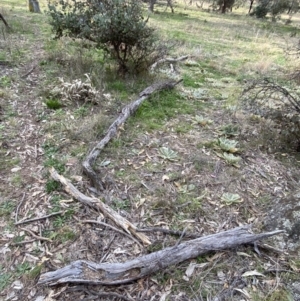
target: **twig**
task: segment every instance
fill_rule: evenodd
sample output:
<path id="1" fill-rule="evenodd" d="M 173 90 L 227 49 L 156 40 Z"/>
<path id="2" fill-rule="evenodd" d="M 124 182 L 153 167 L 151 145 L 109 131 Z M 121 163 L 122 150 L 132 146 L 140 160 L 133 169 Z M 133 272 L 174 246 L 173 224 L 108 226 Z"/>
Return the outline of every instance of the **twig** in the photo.
<path id="1" fill-rule="evenodd" d="M 120 234 L 125 236 L 131 239 L 136 242 L 139 246 L 143 247 L 140 243 L 140 242 L 130 235 L 110 225 L 106 223 L 98 221 L 92 220 L 85 220 L 81 221 L 77 219 L 79 222 L 86 223 L 92 223 L 101 225 L 109 228 L 115 231 L 116 232 L 120 233 Z"/>
<path id="2" fill-rule="evenodd" d="M 267 269 L 269 270 L 265 270 L 264 273 L 280 273 L 278 272 L 288 273 L 299 274 L 299 272 L 291 271 L 293 270 L 279 269 Z"/>
<path id="3" fill-rule="evenodd" d="M 37 218 L 30 219 L 22 221 L 16 222 L 15 225 L 18 225 L 32 222 L 37 221 L 51 217 L 57 215 L 65 213 L 63 212 L 65 211 L 61 211 L 57 212 L 44 216 Z"/>
<path id="4" fill-rule="evenodd" d="M 23 241 L 9 244 L 13 246 L 21 245 L 34 242 L 35 240 L 36 242 L 36 239 L 32 239 L 31 240 Z"/>
<path id="5" fill-rule="evenodd" d="M 287 255 L 287 253 L 282 250 L 276 248 L 272 246 L 268 245 L 264 243 L 260 243 L 256 242 L 258 247 L 259 247 L 266 250 L 281 254 L 283 254 Z"/>
<path id="6" fill-rule="evenodd" d="M 17 224 L 18 220 L 18 215 L 19 209 L 23 203 L 23 202 L 25 198 L 26 193 L 24 191 L 23 196 L 21 201 L 18 205 L 16 211 L 15 222 L 15 226 Z"/>
<path id="7" fill-rule="evenodd" d="M 184 230 L 183 230 L 181 235 L 176 244 L 177 247 L 181 242 L 186 232 L 187 227 L 185 227 Z"/>
<path id="8" fill-rule="evenodd" d="M 112 292 L 97 292 L 93 290 L 90 290 L 91 293 L 95 295 L 94 296 L 98 298 L 101 297 L 116 297 L 122 299 L 126 301 L 134 301 L 134 299 L 133 298 L 129 298 L 120 294 Z M 85 300 L 90 300 L 88 299 L 82 299 Z"/>
<path id="9" fill-rule="evenodd" d="M 102 263 L 106 258 L 109 252 L 111 246 L 116 236 L 116 234 L 114 234 L 114 237 L 113 237 L 105 248 L 106 250 L 104 251 L 108 251 L 104 254 L 99 262 L 100 263 Z"/>
<path id="10" fill-rule="evenodd" d="M 27 73 L 21 76 L 21 78 L 25 78 L 32 73 L 37 66 L 38 65 L 34 65 Z"/>
<path id="11" fill-rule="evenodd" d="M 155 227 L 153 228 L 137 229 L 137 232 L 160 232 L 166 234 L 180 236 L 192 238 L 197 238 L 201 236 L 200 234 L 185 233 L 184 231 L 178 231 L 161 228 Z"/>
<path id="12" fill-rule="evenodd" d="M 21 228 L 21 230 L 25 231 L 32 235 L 34 237 L 39 240 L 51 242 L 53 241 L 51 239 L 39 236 L 32 232 L 32 231 L 25 228 Z"/>
<path id="13" fill-rule="evenodd" d="M 88 297 L 82 300 L 92 300 L 96 298 L 99 299 L 99 297 L 106 296 L 110 296 L 120 298 L 125 300 L 126 301 L 139 301 L 139 299 L 135 299 L 135 300 L 130 297 L 126 297 L 117 293 L 113 292 L 97 292 L 91 289 L 87 289 L 86 286 L 83 286 L 79 285 L 75 287 L 69 287 L 66 292 L 74 292 L 81 291 L 90 296 L 90 298 Z"/>

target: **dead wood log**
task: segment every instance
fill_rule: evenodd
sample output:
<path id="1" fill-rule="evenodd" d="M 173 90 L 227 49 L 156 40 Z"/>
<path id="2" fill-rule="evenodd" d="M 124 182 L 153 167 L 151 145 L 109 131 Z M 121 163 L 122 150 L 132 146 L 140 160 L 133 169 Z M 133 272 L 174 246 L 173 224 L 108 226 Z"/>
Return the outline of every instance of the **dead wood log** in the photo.
<path id="1" fill-rule="evenodd" d="M 100 200 L 96 198 L 92 198 L 87 196 L 82 193 L 74 186 L 72 184 L 69 180 L 62 176 L 58 174 L 56 170 L 52 167 L 50 170 L 51 175 L 54 180 L 60 182 L 63 186 L 66 192 L 80 202 L 91 207 L 99 209 L 104 215 L 113 221 L 124 230 L 129 234 L 133 235 L 147 245 L 151 244 L 151 243 L 147 236 L 141 233 L 138 233 L 136 227 L 126 219 L 120 215 Z"/>
<path id="2" fill-rule="evenodd" d="M 10 28 L 8 24 L 2 14 L 0 12 L 0 20 L 2 20 L 6 27 L 6 28 Z"/>
<path id="3" fill-rule="evenodd" d="M 175 58 L 169 58 L 161 59 L 156 62 L 150 66 L 150 70 L 153 71 L 158 65 L 166 62 L 170 63 L 174 63 L 185 60 L 189 57 L 187 56 L 188 55 L 177 58 L 173 59 Z"/>
<path id="4" fill-rule="evenodd" d="M 108 263 L 98 264 L 93 262 L 82 260 L 75 261 L 69 265 L 55 271 L 49 272 L 42 274 L 38 282 L 40 284 L 54 285 L 62 283 L 80 283 L 110 285 L 116 285 L 128 283 L 149 275 L 167 267 L 212 251 L 222 250 L 236 247 L 243 244 L 247 244 L 284 232 L 280 230 L 258 234 L 254 234 L 249 231 L 251 226 L 247 225 L 215 234 L 206 236 L 192 240 L 145 255 L 123 263 Z"/>
<path id="5" fill-rule="evenodd" d="M 148 87 L 139 94 L 139 98 L 131 103 L 125 106 L 116 120 L 112 123 L 107 132 L 105 136 L 92 150 L 88 155 L 84 161 L 82 165 L 85 173 L 90 179 L 95 187 L 99 190 L 104 190 L 104 186 L 99 176 L 95 171 L 92 166 L 95 162 L 101 151 L 107 144 L 111 139 L 117 135 L 119 127 L 125 123 L 125 122 L 138 108 L 151 94 L 157 91 L 165 89 L 170 89 L 174 88 L 174 87 L 183 80 L 178 81 L 170 81 L 162 83 L 158 83 Z"/>

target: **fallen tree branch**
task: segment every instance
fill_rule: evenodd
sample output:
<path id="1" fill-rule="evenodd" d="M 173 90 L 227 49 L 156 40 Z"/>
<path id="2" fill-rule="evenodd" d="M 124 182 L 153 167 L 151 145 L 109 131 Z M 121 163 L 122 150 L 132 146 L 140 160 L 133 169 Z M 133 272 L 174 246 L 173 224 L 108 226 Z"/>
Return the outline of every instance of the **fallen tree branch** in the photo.
<path id="1" fill-rule="evenodd" d="M 161 59 L 156 62 L 150 66 L 150 70 L 152 71 L 160 64 L 162 64 L 166 62 L 170 63 L 174 63 L 185 60 L 189 57 L 186 55 L 187 56 L 183 56 L 176 59 L 172 58 L 169 58 Z"/>
<path id="2" fill-rule="evenodd" d="M 69 180 L 58 174 L 56 170 L 52 167 L 50 170 L 50 173 L 53 179 L 61 183 L 64 187 L 65 191 L 80 202 L 91 207 L 96 208 L 101 211 L 104 215 L 113 221 L 124 230 L 129 234 L 133 235 L 147 245 L 151 244 L 151 243 L 147 236 L 141 233 L 137 233 L 135 226 L 104 203 L 98 199 L 89 197 L 80 192 Z"/>
<path id="3" fill-rule="evenodd" d="M 138 99 L 125 106 L 120 114 L 116 120 L 112 123 L 107 132 L 105 136 L 92 150 L 85 159 L 83 163 L 83 170 L 93 183 L 94 187 L 95 187 L 99 190 L 104 190 L 104 186 L 99 176 L 95 171 L 92 166 L 95 162 L 101 151 L 108 143 L 111 139 L 117 135 L 119 127 L 125 123 L 126 121 L 139 107 L 151 94 L 157 91 L 165 89 L 170 89 L 174 88 L 174 87 L 183 80 L 178 81 L 170 81 L 162 83 L 158 83 L 148 87 L 140 93 Z"/>
<path id="4" fill-rule="evenodd" d="M 167 267 L 212 251 L 222 250 L 236 247 L 243 244 L 247 244 L 284 232 L 280 230 L 258 234 L 254 234 L 249 231 L 250 225 L 236 228 L 215 234 L 206 236 L 185 242 L 175 246 L 166 248 L 156 252 L 151 253 L 123 263 L 108 263 L 98 264 L 93 262 L 82 260 L 75 261 L 69 265 L 55 271 L 42 274 L 38 283 L 41 284 L 54 285 L 62 283 L 82 283 L 93 284 L 112 285 L 125 284 L 149 275 Z"/>

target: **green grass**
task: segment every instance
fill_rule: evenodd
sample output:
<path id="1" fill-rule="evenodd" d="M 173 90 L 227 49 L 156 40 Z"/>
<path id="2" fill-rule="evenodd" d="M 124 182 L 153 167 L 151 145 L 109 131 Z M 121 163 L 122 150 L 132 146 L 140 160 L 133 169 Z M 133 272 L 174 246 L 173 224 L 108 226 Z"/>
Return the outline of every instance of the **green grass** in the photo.
<path id="1" fill-rule="evenodd" d="M 3 216 L 8 216 L 12 213 L 15 208 L 15 206 L 14 202 L 10 201 L 5 201 L 1 203 L 0 204 L 0 217 Z"/>
<path id="2" fill-rule="evenodd" d="M 61 102 L 57 99 L 49 99 L 45 101 L 45 103 L 49 109 L 56 110 L 61 108 L 62 106 Z"/>
<path id="3" fill-rule="evenodd" d="M 2 267 L 0 267 L 0 291 L 2 291 L 10 284 L 12 276 L 13 276 L 11 272 L 7 272 L 2 269 Z"/>
<path id="4" fill-rule="evenodd" d="M 120 191 L 120 196 L 113 196 L 110 205 L 117 211 L 129 211 L 133 222 L 184 230 L 188 224 L 188 231 L 201 231 L 205 234 L 220 229 L 221 225 L 232 226 L 254 220 L 259 222 L 263 216 L 259 216 L 273 197 L 264 185 L 264 180 L 248 182 L 253 177 L 250 170 L 245 171 L 243 166 L 234 166 L 219 155 L 233 147 L 228 140 L 217 144 L 219 137 L 225 137 L 231 141 L 236 141 L 242 157 L 247 159 L 248 152 L 255 160 L 257 141 L 250 134 L 261 135 L 259 128 L 261 121 L 251 123 L 246 120 L 241 121 L 224 108 L 231 106 L 239 109 L 240 95 L 245 83 L 257 78 L 273 76 L 286 84 L 286 66 L 290 64 L 281 47 L 297 27 L 256 20 L 237 12 L 226 15 L 205 12 L 195 8 L 184 10 L 180 2 L 174 13 L 164 12 L 164 7 L 157 6 L 158 13 L 150 16 L 149 24 L 153 24 L 163 39 L 174 43 L 169 56 L 174 57 L 189 55 L 189 60 L 174 64 L 175 71 L 171 72 L 170 64 L 165 64 L 152 74 L 118 76 L 114 62 L 106 60 L 103 51 L 93 48 L 93 44 L 73 39 L 52 40 L 46 15 L 28 14 L 26 3 L 19 0 L 4 0 L 5 16 L 13 28 L 12 32 L 3 31 L 6 41 L 0 49 L 0 61 L 8 61 L 11 66 L 20 68 L 19 73 L 0 76 L 0 97 L 5 95 L 5 101 L 1 100 L 0 141 L 14 146 L 18 131 L 14 129 L 22 116 L 20 98 L 14 103 L 14 91 L 10 91 L 32 62 L 37 63 L 39 80 L 32 88 L 32 99 L 40 100 L 42 106 L 31 110 L 42 133 L 43 155 L 38 157 L 39 163 L 46 170 L 41 173 L 48 197 L 45 203 L 38 203 L 45 212 L 53 213 L 64 210 L 65 214 L 52 217 L 45 225 L 42 236 L 51 238 L 54 245 L 69 244 L 82 232 L 82 227 L 71 219 L 78 214 L 78 209 L 72 204 L 60 202 L 67 196 L 60 195 L 61 185 L 50 177 L 46 169 L 53 167 L 77 184 L 80 189 L 89 185 L 82 173 L 81 162 L 88 152 L 104 135 L 108 127 L 120 113 L 123 106 L 133 100 L 137 99 L 140 92 L 152 83 L 165 80 L 168 76 L 184 80 L 172 90 L 157 92 L 147 99 L 101 153 L 98 162 L 110 162 L 96 165 L 100 173 L 112 179 Z M 234 266 L 225 258 L 209 260 L 209 256 L 199 256 L 196 260 L 197 264 L 208 263 L 208 268 L 199 268 L 187 284 L 182 279 L 187 268 L 187 262 L 165 270 L 161 275 L 153 275 L 159 284 L 169 285 L 172 279 L 172 292 L 185 292 L 191 299 L 196 297 L 211 299 L 218 289 L 210 283 L 218 280 L 216 271 L 221 268 L 228 275 L 240 272 L 242 268 L 257 267 L 262 273 L 268 261 L 263 257 L 251 259 L 251 265 L 244 261 Z M 51 91 L 59 85 L 58 77 L 62 77 L 66 83 L 77 79 L 85 79 L 85 73 L 89 74 L 94 87 L 110 97 L 102 97 L 99 104 L 76 103 L 66 104 L 61 110 L 61 101 L 53 96 Z M 29 263 L 23 258 L 18 264 L 0 271 L 0 292 L 14 280 L 25 275 L 34 280 L 40 273 L 42 265 Z M 229 209 L 220 206 L 220 195 L 227 189 L 232 192 L 241 188 L 261 193 L 256 197 L 238 191 L 245 199 L 242 208 Z M 254 300 L 289 300 L 289 296 L 281 281 L 277 289 L 254 293 L 249 288 Z M 10 153 L 4 147 L 0 149 L 0 166 L 7 171 L 23 161 L 23 157 Z M 15 199 L 0 203 L 0 216 L 5 220 L 6 230 L 15 231 L 12 222 L 7 222 L 15 209 Z M 177 239 L 167 237 L 148 247 L 149 253 L 177 243 Z M 12 174 L 8 187 L 21 189 L 26 180 L 19 174 Z M 24 241 L 25 235 L 15 234 L 12 241 L 16 243 Z M 39 46 L 39 56 L 31 58 L 33 46 Z M 71 257 L 66 253 L 58 259 L 66 263 Z M 274 163 L 274 173 L 286 178 L 281 166 L 278 174 Z M 31 79 L 27 78 L 20 81 L 22 90 Z M 238 183 L 229 180 L 245 174 L 250 176 L 238 178 Z M 38 258 L 42 252 L 36 248 L 33 252 Z M 89 212 L 95 220 L 99 213 Z M 234 257 L 234 252 L 228 251 L 225 255 Z M 218 172 L 216 162 L 220 162 L 221 167 Z M 129 197 L 121 195 L 127 189 Z M 260 145 L 267 142 L 260 139 Z M 274 255 L 274 262 L 280 262 Z M 47 4 L 43 1 L 42 10 Z M 252 169 L 252 163 L 246 167 Z M 95 231 L 92 226 L 88 231 Z"/>
<path id="5" fill-rule="evenodd" d="M 4 76 L 0 77 L 0 87 L 3 88 L 9 87 L 11 84 L 11 78 L 7 76 Z"/>
<path id="6" fill-rule="evenodd" d="M 188 114 L 192 113 L 195 108 L 194 105 L 188 102 L 175 90 L 171 91 L 163 91 L 151 96 L 149 100 L 145 101 L 139 108 L 135 114 L 134 118 L 129 123 L 134 123 L 139 122 L 143 128 L 151 130 L 162 128 L 164 126 L 165 122 L 176 116 L 180 114 Z"/>

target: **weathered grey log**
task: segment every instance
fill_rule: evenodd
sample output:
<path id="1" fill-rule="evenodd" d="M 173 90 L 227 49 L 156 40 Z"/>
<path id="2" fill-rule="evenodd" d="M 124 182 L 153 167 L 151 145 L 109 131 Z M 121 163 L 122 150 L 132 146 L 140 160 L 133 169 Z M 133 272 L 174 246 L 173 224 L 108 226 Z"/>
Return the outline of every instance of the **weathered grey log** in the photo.
<path id="1" fill-rule="evenodd" d="M 178 58 L 166 58 L 158 60 L 158 61 L 151 65 L 149 69 L 152 71 L 160 64 L 162 64 L 166 62 L 171 63 L 176 63 L 180 61 L 186 60 L 188 57 L 188 55 L 184 55 L 186 56 L 182 56 Z"/>
<path id="2" fill-rule="evenodd" d="M 178 81 L 170 81 L 162 83 L 158 83 L 148 87 L 139 94 L 139 98 L 131 103 L 125 106 L 116 120 L 112 123 L 107 132 L 105 136 L 92 150 L 85 159 L 83 163 L 83 169 L 85 173 L 92 181 L 94 186 L 99 190 L 104 190 L 103 184 L 99 175 L 95 171 L 92 166 L 95 162 L 101 151 L 108 143 L 112 138 L 116 136 L 121 125 L 123 125 L 126 121 L 139 107 L 151 94 L 157 91 L 165 89 L 170 89 L 174 88 L 174 87 L 183 80 Z"/>
<path id="3" fill-rule="evenodd" d="M 114 285 L 123 284 L 131 282 L 161 270 L 167 267 L 212 251 L 222 250 L 236 247 L 243 244 L 247 244 L 284 232 L 280 230 L 258 234 L 254 234 L 250 232 L 250 225 L 247 225 L 222 232 L 188 241 L 150 254 L 145 255 L 123 263 L 108 263 L 98 264 L 93 262 L 82 260 L 75 261 L 69 265 L 55 271 L 45 273 L 41 275 L 38 284 L 54 285 L 62 283 L 84 283 L 91 284 Z"/>

